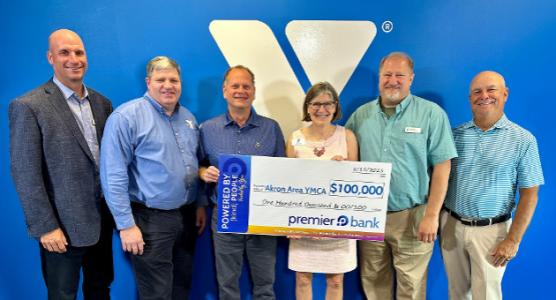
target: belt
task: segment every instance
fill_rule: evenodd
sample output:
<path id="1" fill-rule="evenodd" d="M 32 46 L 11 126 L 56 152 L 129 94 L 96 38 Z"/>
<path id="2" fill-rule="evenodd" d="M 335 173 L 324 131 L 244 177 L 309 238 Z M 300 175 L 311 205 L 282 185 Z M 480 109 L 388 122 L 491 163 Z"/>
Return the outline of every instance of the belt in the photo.
<path id="1" fill-rule="evenodd" d="M 416 208 L 422 205 L 425 205 L 423 204 L 417 204 L 419 205 L 415 205 L 411 207 L 399 210 L 392 211 L 392 210 L 387 211 L 387 214 L 390 214 L 402 212 Z"/>
<path id="2" fill-rule="evenodd" d="M 130 204 L 131 208 L 134 209 L 147 210 L 161 212 L 168 212 L 179 211 L 180 208 L 170 209 L 163 209 L 148 207 L 144 204 L 139 202 L 133 201 L 131 201 Z"/>
<path id="3" fill-rule="evenodd" d="M 506 214 L 499 216 L 491 218 L 478 219 L 474 219 L 462 217 L 453 211 L 445 207 L 442 208 L 447 212 L 453 217 L 459 221 L 464 225 L 469 226 L 487 226 L 507 221 L 511 218 L 511 213 Z"/>

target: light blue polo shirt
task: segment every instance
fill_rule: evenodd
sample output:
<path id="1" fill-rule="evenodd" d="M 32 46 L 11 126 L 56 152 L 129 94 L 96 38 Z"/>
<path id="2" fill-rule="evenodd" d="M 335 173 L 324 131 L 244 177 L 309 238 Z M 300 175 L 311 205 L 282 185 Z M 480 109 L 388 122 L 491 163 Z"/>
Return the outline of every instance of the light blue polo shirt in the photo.
<path id="1" fill-rule="evenodd" d="M 453 160 L 448 193 L 445 203 L 446 207 L 463 217 L 472 218 L 489 218 L 503 215 L 511 212 L 515 205 L 516 188 L 527 188 L 542 185 L 544 181 L 536 139 L 531 133 L 509 120 L 504 114 L 489 130 L 483 131 L 472 121 L 463 124 L 453 130 L 455 142 L 459 157 Z"/>
<path id="2" fill-rule="evenodd" d="M 166 210 L 177 209 L 196 200 L 199 181 L 198 175 L 199 131 L 196 120 L 190 111 L 178 103 L 171 116 L 167 115 L 164 108 L 146 92 L 143 97 L 122 104 L 111 114 L 106 123 L 102 140 L 100 172 L 100 178 L 106 201 L 114 217 L 118 230 L 132 227 L 135 223 L 132 213 L 130 201 L 137 202 L 151 208 Z"/>
<path id="3" fill-rule="evenodd" d="M 388 206 L 388 211 L 397 211 L 407 209 L 427 202 L 432 166 L 457 156 L 447 115 L 437 104 L 410 94 L 397 106 L 395 114 L 389 118 L 383 112 L 377 99 L 361 106 L 353 113 L 345 126 L 354 132 L 358 141 L 361 161 L 385 162 L 392 162 L 392 173 Z"/>

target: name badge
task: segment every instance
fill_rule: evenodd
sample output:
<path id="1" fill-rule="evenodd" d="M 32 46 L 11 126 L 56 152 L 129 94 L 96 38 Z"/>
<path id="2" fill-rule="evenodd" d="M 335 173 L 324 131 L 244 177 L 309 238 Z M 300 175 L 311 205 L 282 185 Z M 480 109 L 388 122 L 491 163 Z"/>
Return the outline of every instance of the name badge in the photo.
<path id="1" fill-rule="evenodd" d="M 305 140 L 303 138 L 299 137 L 293 140 L 292 141 L 292 146 L 300 146 L 305 145 Z"/>
<path id="2" fill-rule="evenodd" d="M 413 127 L 406 127 L 405 130 L 406 133 L 421 133 L 421 128 Z"/>

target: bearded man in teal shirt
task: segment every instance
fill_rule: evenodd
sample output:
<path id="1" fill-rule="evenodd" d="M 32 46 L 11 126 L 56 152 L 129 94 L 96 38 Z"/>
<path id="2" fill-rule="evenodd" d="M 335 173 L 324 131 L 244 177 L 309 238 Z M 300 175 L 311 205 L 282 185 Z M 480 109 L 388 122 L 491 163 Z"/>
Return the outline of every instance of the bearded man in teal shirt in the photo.
<path id="1" fill-rule="evenodd" d="M 384 242 L 361 241 L 359 246 L 362 283 L 367 299 L 425 299 L 427 271 L 438 229 L 439 215 L 446 193 L 450 169 L 450 160 L 457 156 L 447 115 L 437 104 L 411 94 L 410 89 L 414 76 L 412 59 L 405 53 L 393 52 L 382 59 L 379 72 L 379 84 L 380 98 L 360 106 L 348 120 L 346 126 L 356 134 L 360 149 L 360 157 L 361 161 L 386 162 L 393 163 Z M 396 291 L 392 290 L 396 279 Z"/>

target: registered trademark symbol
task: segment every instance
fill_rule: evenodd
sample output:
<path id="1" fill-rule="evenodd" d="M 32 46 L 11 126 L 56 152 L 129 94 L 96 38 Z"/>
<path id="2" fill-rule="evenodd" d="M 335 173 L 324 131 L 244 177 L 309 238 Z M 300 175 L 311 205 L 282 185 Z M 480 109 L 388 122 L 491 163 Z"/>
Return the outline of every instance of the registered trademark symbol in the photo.
<path id="1" fill-rule="evenodd" d="M 392 31 L 393 29 L 393 23 L 391 21 L 387 20 L 382 23 L 382 28 L 383 32 L 388 33 Z"/>

